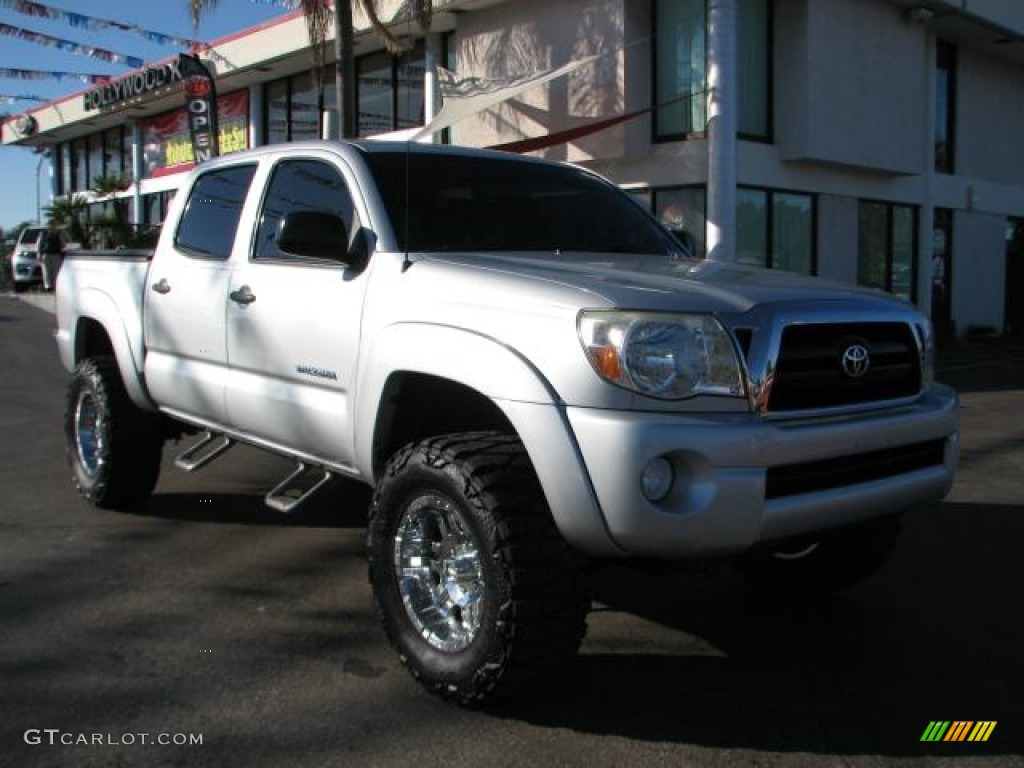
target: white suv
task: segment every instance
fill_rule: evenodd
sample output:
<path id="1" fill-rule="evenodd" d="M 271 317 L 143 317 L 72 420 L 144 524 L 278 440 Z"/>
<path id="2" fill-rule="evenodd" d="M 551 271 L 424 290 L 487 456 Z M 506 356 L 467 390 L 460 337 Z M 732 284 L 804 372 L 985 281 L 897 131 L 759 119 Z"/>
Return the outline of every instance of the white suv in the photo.
<path id="1" fill-rule="evenodd" d="M 11 271 L 15 292 L 21 292 L 34 283 L 41 283 L 43 279 L 42 255 L 40 251 L 44 233 L 48 230 L 44 227 L 28 227 L 21 232 L 10 257 L 11 263 Z"/>

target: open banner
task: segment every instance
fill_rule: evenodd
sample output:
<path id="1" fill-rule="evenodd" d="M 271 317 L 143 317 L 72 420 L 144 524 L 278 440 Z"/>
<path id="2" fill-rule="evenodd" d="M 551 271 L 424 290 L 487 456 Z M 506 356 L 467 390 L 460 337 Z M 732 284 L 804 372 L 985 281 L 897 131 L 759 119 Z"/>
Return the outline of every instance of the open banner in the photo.
<path id="1" fill-rule="evenodd" d="M 189 170 L 196 163 L 186 109 L 181 108 L 141 121 L 144 150 L 144 178 L 154 178 Z M 227 154 L 248 148 L 248 91 L 243 89 L 217 98 L 217 138 L 220 154 Z"/>

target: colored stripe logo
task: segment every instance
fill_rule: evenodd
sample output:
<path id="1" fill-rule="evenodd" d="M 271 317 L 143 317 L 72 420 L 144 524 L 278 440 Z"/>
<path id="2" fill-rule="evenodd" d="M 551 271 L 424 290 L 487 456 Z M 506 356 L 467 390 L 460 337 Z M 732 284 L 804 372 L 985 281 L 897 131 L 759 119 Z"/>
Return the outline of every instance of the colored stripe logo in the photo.
<path id="1" fill-rule="evenodd" d="M 930 721 L 919 741 L 926 742 L 935 742 L 939 741 L 954 742 L 981 742 L 988 741 L 998 721 Z"/>

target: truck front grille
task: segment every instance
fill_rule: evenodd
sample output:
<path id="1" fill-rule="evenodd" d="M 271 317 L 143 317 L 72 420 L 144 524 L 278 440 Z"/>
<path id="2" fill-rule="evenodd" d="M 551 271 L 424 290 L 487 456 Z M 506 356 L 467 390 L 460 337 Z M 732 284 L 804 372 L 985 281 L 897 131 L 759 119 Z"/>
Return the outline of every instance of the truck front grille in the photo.
<path id="1" fill-rule="evenodd" d="M 921 385 L 920 358 L 913 328 L 902 322 L 842 323 L 800 324 L 787 326 L 783 332 L 768 408 L 769 412 L 780 412 L 829 408 L 912 397 L 919 392 Z M 848 361 L 844 365 L 844 356 L 867 356 L 862 371 Z"/>
<path id="2" fill-rule="evenodd" d="M 945 443 L 942 439 L 888 449 L 799 464 L 770 467 L 767 472 L 766 489 L 766 499 L 773 499 L 825 490 L 840 488 L 861 483 L 884 479 L 943 464 L 945 453 Z"/>

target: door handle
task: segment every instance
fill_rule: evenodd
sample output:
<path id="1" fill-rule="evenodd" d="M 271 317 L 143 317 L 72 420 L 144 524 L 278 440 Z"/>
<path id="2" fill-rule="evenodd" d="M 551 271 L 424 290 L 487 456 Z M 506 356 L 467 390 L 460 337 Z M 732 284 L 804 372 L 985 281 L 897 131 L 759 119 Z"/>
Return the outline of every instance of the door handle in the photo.
<path id="1" fill-rule="evenodd" d="M 166 294 L 171 291 L 171 287 L 166 278 L 162 278 L 157 282 L 152 285 L 152 290 L 158 293 L 162 294 Z"/>
<path id="2" fill-rule="evenodd" d="M 248 305 L 252 303 L 256 300 L 256 296 L 251 291 L 250 287 L 248 285 L 244 285 L 229 294 L 229 298 L 233 301 L 241 305 Z"/>

